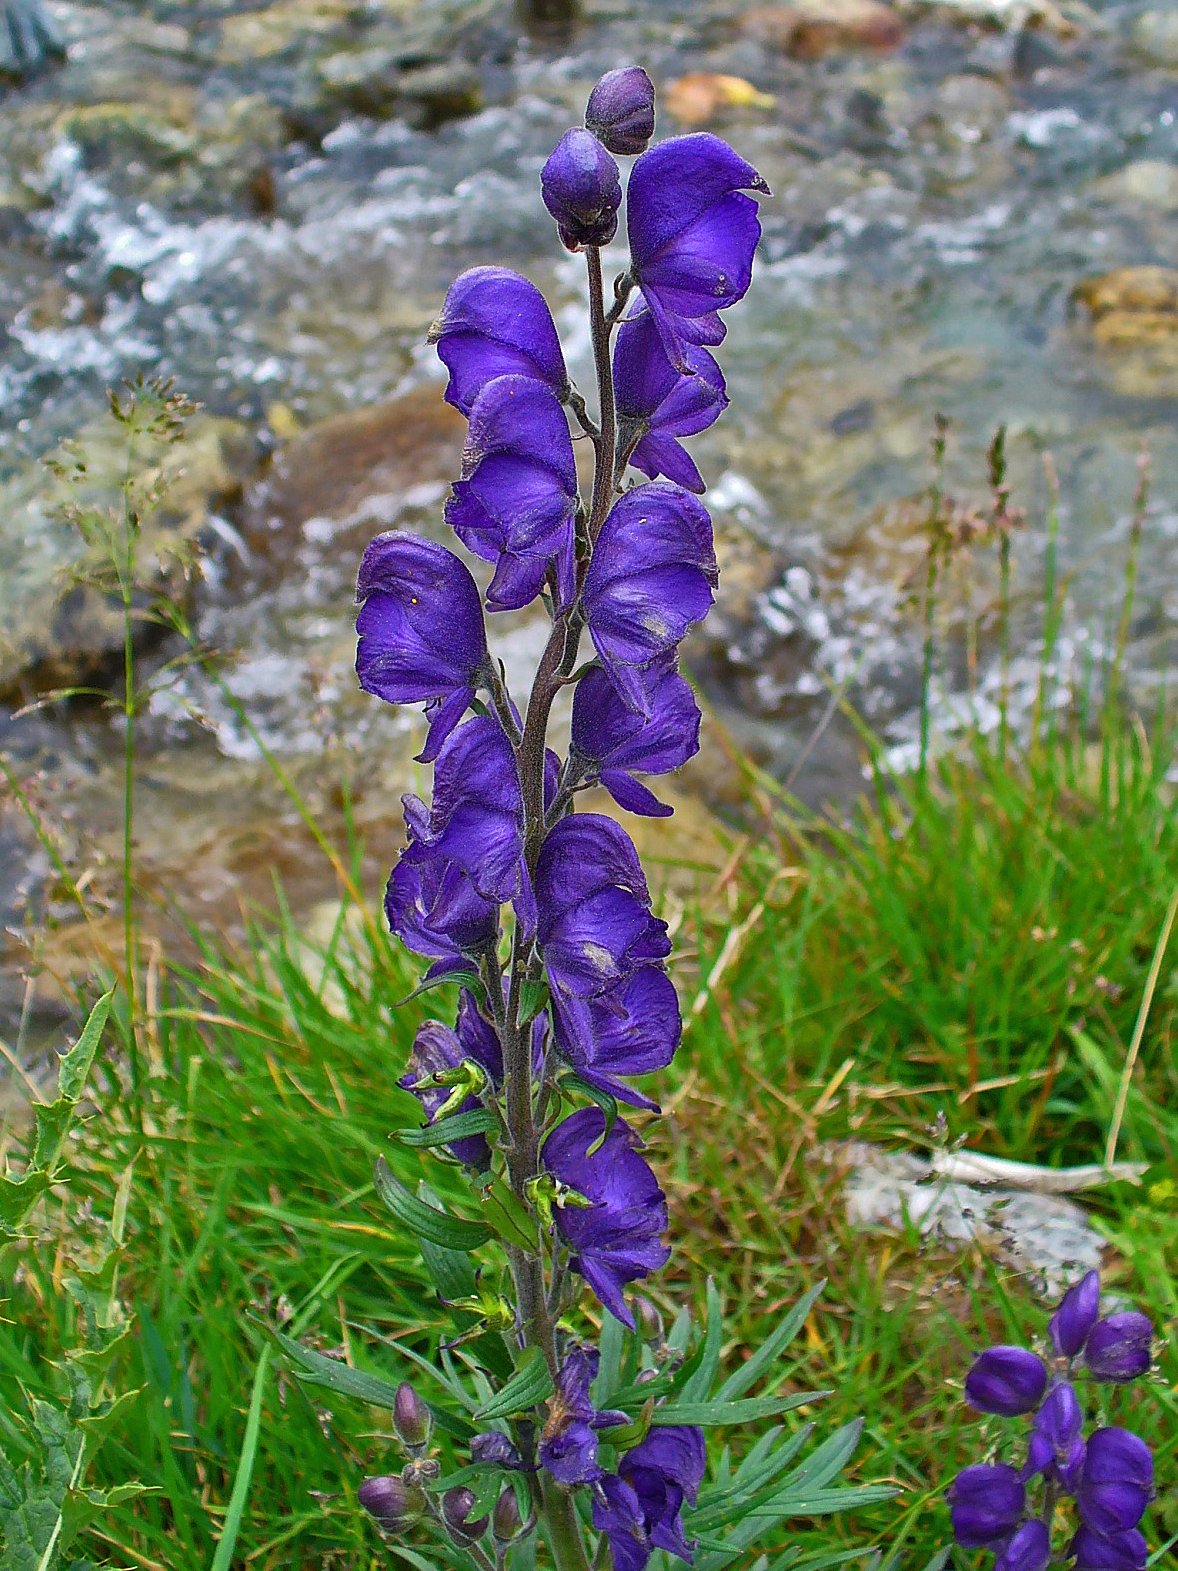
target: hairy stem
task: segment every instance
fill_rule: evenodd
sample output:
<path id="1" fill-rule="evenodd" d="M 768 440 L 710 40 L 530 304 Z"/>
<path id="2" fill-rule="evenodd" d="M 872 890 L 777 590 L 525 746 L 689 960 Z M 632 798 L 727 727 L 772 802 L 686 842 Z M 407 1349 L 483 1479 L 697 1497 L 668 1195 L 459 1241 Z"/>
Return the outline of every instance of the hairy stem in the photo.
<path id="1" fill-rule="evenodd" d="M 613 498 L 616 443 L 616 410 L 610 350 L 611 323 L 606 317 L 600 249 L 590 246 L 586 251 L 589 288 L 591 333 L 599 399 L 599 432 L 588 526 L 589 540 L 595 542 Z"/>

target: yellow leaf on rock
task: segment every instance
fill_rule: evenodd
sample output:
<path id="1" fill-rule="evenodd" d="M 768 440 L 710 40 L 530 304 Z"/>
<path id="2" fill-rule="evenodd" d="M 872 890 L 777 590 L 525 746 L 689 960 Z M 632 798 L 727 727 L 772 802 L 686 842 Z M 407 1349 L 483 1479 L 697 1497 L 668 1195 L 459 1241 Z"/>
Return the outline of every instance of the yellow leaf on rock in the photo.
<path id="1" fill-rule="evenodd" d="M 675 79 L 665 89 L 663 97 L 664 106 L 680 123 L 691 126 L 706 125 L 720 110 L 726 108 L 772 109 L 776 103 L 773 96 L 760 91 L 748 81 L 740 77 L 706 72 L 694 72 Z"/>

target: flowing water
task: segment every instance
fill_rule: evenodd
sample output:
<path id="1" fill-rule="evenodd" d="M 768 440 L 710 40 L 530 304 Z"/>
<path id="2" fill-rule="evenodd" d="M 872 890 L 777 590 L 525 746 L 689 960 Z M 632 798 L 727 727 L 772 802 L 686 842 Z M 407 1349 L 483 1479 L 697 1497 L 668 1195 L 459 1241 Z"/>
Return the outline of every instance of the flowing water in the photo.
<path id="1" fill-rule="evenodd" d="M 194 608 L 201 637 L 235 651 L 226 694 L 190 673 L 151 704 L 140 832 L 148 859 L 213 913 L 276 866 L 296 891 L 305 861 L 292 814 L 258 765 L 258 736 L 330 803 L 319 762 L 326 749 L 351 760 L 365 828 L 392 854 L 398 792 L 412 781 L 400 721 L 354 693 L 349 671 L 351 582 L 364 538 L 395 522 L 434 531 L 459 436 L 436 399 L 438 372 L 423 336 L 455 271 L 488 260 L 519 267 L 549 292 L 588 387 L 580 259 L 560 255 L 538 196 L 537 171 L 602 69 L 640 59 L 660 85 L 699 70 L 740 76 L 773 99 L 718 112 L 711 121 L 772 183 L 758 273 L 721 352 L 733 409 L 695 448 L 724 544 L 729 587 L 713 632 L 693 646 L 695 670 L 728 724 L 782 778 L 793 774 L 832 686 L 842 684 L 903 758 L 913 739 L 920 631 L 911 604 L 935 412 L 951 420 L 943 487 L 962 511 L 987 505 L 985 452 L 995 425 L 1007 425 L 1013 496 L 1033 525 L 1015 538 L 1014 710 L 1038 666 L 1032 588 L 1041 567 L 1048 450 L 1059 477 L 1061 556 L 1072 600 L 1061 657 L 1081 662 L 1106 643 L 1116 611 L 1142 444 L 1152 453 L 1152 487 L 1131 645 L 1135 680 L 1144 694 L 1164 675 L 1178 593 L 1178 298 L 1123 299 L 1103 335 L 1072 292 L 1086 277 L 1178 258 L 1178 34 L 1168 7 L 1122 2 L 1067 8 L 1073 29 L 971 22 L 967 3 L 896 10 L 900 34 L 884 49 L 851 43 L 799 60 L 783 49 L 785 8 L 607 0 L 569 37 L 527 41 L 506 6 L 318 3 L 60 4 L 54 9 L 73 45 L 69 64 L 0 100 L 0 623 L 45 635 L 44 588 L 74 547 L 36 500 L 40 457 L 62 438 L 92 429 L 107 386 L 139 372 L 168 377 L 232 428 L 245 491 L 221 484 L 204 538 L 209 564 Z M 117 735 L 94 707 L 18 720 L 0 734 L 64 829 L 79 866 L 117 822 Z M 836 725 L 807 757 L 797 786 L 812 798 L 844 794 L 859 780 L 856 750 Z M 0 897 L 13 921 L 46 869 L 14 817 L 0 822 Z M 978 610 L 993 593 L 993 564 L 981 554 L 959 577 Z M 946 661 L 939 700 L 947 727 L 963 706 L 960 661 Z M 7 682 L 14 702 L 43 685 L 44 648 Z M 983 640 L 978 701 L 995 708 L 993 650 Z M 534 626 L 512 634 L 513 655 L 530 652 Z M 976 0 L 1008 23 L 1017 6 Z"/>

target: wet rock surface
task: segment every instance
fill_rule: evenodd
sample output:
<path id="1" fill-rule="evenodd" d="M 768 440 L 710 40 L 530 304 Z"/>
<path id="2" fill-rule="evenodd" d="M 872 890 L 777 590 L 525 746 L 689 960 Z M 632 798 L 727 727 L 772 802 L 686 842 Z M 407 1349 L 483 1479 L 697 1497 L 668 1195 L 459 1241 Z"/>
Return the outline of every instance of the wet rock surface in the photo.
<path id="1" fill-rule="evenodd" d="M 591 386 L 580 259 L 561 255 L 536 197 L 538 170 L 602 69 L 635 57 L 679 91 L 680 114 L 663 113 L 660 133 L 713 125 L 773 184 L 756 282 L 721 351 L 733 411 L 695 443 L 721 545 L 724 595 L 687 657 L 724 729 L 811 800 L 845 797 L 860 785 L 859 743 L 829 706 L 844 691 L 902 755 L 911 740 L 921 630 L 912 587 L 921 574 L 933 412 L 955 422 L 943 485 L 962 518 L 986 511 L 985 450 L 995 424 L 1006 422 L 1015 501 L 1040 520 L 1048 500 L 1042 454 L 1055 455 L 1074 658 L 1098 648 L 1144 440 L 1153 452 L 1155 501 L 1142 551 L 1142 624 L 1156 628 L 1172 616 L 1178 530 L 1173 299 L 1146 287 L 1178 255 L 1178 119 L 1169 9 L 1135 1 L 807 0 L 757 7 L 726 1 L 690 14 L 668 0 L 602 6 L 571 37 L 524 40 L 509 5 L 291 0 L 197 9 L 59 0 L 70 61 L 20 88 L 0 88 L 0 483 L 0 560 L 9 693 L 19 697 L 101 667 L 108 632 L 76 638 L 87 617 L 62 616 L 60 573 L 70 560 L 39 459 L 64 437 L 90 431 L 106 387 L 138 372 L 175 376 L 232 448 L 190 465 L 191 499 L 168 526 L 201 550 L 201 569 L 181 586 L 201 643 L 227 650 L 223 688 L 193 667 L 162 685 L 142 723 L 148 786 L 141 850 L 157 888 L 191 893 L 209 919 L 233 925 L 243 890 L 264 900 L 275 863 L 309 901 L 331 889 L 258 752 L 270 748 L 338 828 L 340 776 L 351 779 L 363 828 L 387 858 L 399 837 L 398 793 L 413 785 L 416 724 L 355 692 L 350 599 L 357 557 L 370 533 L 402 525 L 442 538 L 441 505 L 462 438 L 424 339 L 448 281 L 462 267 L 493 260 L 522 269 L 552 295 L 580 385 Z M 81 846 L 90 825 L 100 861 L 117 818 L 117 736 L 94 709 L 5 722 L 3 742 Z M 1034 676 L 1039 535 L 1015 539 L 1015 675 Z M 45 899 L 45 869 L 26 830 L 2 814 L 6 914 Z M 987 604 L 994 563 L 980 548 L 964 554 L 945 616 L 950 629 Z M 507 639 L 508 666 L 523 673 L 543 630 L 525 617 Z M 1141 691 L 1160 676 L 1157 638 L 1132 647 Z M 948 664 L 936 697 L 951 728 L 964 675 Z M 684 784 L 729 811 L 732 792 L 706 769 Z M 176 649 L 144 651 L 162 666 Z"/>

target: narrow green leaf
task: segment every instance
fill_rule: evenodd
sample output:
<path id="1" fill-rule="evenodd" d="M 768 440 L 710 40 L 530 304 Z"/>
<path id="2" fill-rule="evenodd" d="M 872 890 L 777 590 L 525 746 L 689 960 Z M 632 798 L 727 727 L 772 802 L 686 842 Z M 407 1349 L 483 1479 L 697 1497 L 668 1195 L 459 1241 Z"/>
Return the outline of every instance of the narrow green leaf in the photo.
<path id="1" fill-rule="evenodd" d="M 434 1244 L 424 1237 L 419 1237 L 418 1242 L 427 1272 L 441 1299 L 451 1301 L 471 1296 L 475 1290 L 476 1276 L 469 1254 Z"/>
<path id="2" fill-rule="evenodd" d="M 704 1340 L 697 1355 L 686 1368 L 691 1371 L 679 1390 L 685 1401 L 701 1401 L 707 1398 L 719 1367 L 723 1330 L 723 1311 L 722 1302 L 713 1280 L 709 1277 L 706 1293 L 706 1324 Z"/>
<path id="3" fill-rule="evenodd" d="M 546 980 L 525 981 L 521 987 L 520 1008 L 520 1017 L 521 1025 L 526 1025 L 536 1018 L 547 1005 L 549 1000 L 549 990 Z"/>
<path id="4" fill-rule="evenodd" d="M 400 999 L 394 1001 L 394 1007 L 399 1008 L 428 992 L 444 986 L 455 985 L 469 989 L 482 996 L 482 981 L 476 972 L 464 970 L 444 973 L 438 976 L 426 979 L 409 993 Z"/>
<path id="5" fill-rule="evenodd" d="M 395 1402 L 397 1386 L 392 1382 L 352 1367 L 306 1347 L 276 1328 L 257 1322 L 294 1362 L 304 1383 L 317 1385 L 391 1411 Z"/>
<path id="6" fill-rule="evenodd" d="M 656 1408 L 652 1422 L 655 1427 L 678 1425 L 693 1425 L 701 1427 L 718 1427 L 757 1421 L 777 1416 L 832 1395 L 830 1391 L 794 1393 L 783 1398 L 754 1398 L 728 1402 L 719 1401 L 695 1402 L 680 1400 Z"/>
<path id="7" fill-rule="evenodd" d="M 604 1116 L 604 1126 L 601 1134 L 588 1149 L 587 1155 L 591 1155 L 601 1148 L 616 1122 L 619 1115 L 618 1103 L 612 1095 L 590 1084 L 571 1072 L 559 1076 L 558 1085 L 565 1094 L 582 1096 L 600 1108 Z"/>
<path id="8" fill-rule="evenodd" d="M 487 1242 L 493 1235 L 491 1229 L 483 1223 L 454 1217 L 425 1203 L 412 1194 L 395 1176 L 382 1157 L 377 1159 L 374 1180 L 377 1193 L 393 1215 L 414 1235 L 451 1250 L 470 1251 Z"/>
<path id="9" fill-rule="evenodd" d="M 823 1290 L 826 1282 L 819 1282 L 794 1305 L 774 1332 L 760 1347 L 757 1352 L 727 1379 L 716 1393 L 717 1400 L 730 1400 L 740 1396 L 763 1374 L 767 1372 L 803 1326 L 811 1309 Z"/>
<path id="10" fill-rule="evenodd" d="M 256 1369 L 241 1451 L 223 1527 L 217 1545 L 210 1571 L 230 1571 L 246 1505 L 260 1436 L 262 1404 L 271 1351 L 267 1345 L 262 1347 Z"/>
<path id="11" fill-rule="evenodd" d="M 485 1109 L 473 1109 L 467 1112 L 453 1115 L 423 1128 L 408 1128 L 395 1131 L 392 1137 L 402 1144 L 415 1149 L 423 1149 L 446 1145 L 464 1138 L 489 1132 L 497 1128 L 493 1114 Z"/>
<path id="12" fill-rule="evenodd" d="M 554 1386 L 541 1350 L 533 1347 L 525 1350 L 516 1373 L 491 1402 L 483 1406 L 475 1415 L 480 1420 L 500 1419 L 529 1412 L 552 1394 Z"/>

